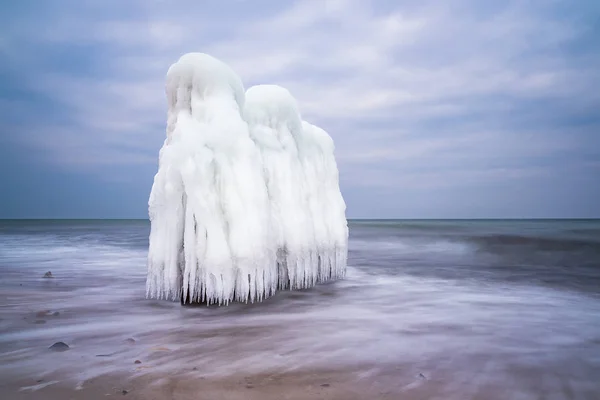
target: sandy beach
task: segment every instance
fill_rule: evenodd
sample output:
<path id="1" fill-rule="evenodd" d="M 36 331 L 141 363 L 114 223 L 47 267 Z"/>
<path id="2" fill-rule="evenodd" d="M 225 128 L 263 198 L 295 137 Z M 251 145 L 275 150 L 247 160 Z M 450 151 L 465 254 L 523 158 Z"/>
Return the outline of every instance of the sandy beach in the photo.
<path id="1" fill-rule="evenodd" d="M 122 397 L 132 399 L 159 400 L 166 399 L 261 399 L 265 400 L 286 399 L 366 399 L 370 398 L 387 399 L 405 398 L 410 399 L 431 398 L 435 393 L 435 384 L 421 379 L 402 386 L 398 376 L 383 375 L 360 379 L 360 373 L 356 371 L 335 371 L 315 370 L 290 373 L 278 373 L 254 375 L 234 375 L 222 378 L 205 378 L 195 371 L 187 372 L 166 376 L 148 373 L 142 375 L 134 374 L 128 377 L 109 375 L 91 379 L 78 388 L 52 381 L 44 381 L 28 386 L 30 381 L 16 381 L 1 388 L 7 399 L 36 399 L 43 398 L 52 400 L 65 399 L 104 399 L 108 397 Z M 479 398 L 490 398 L 483 392 Z"/>

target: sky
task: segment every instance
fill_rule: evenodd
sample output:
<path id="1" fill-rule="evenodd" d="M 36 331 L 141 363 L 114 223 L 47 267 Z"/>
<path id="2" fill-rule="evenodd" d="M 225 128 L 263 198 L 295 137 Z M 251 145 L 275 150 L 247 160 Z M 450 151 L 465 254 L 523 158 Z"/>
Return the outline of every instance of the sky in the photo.
<path id="1" fill-rule="evenodd" d="M 600 218 L 600 2 L 595 0 L 457 1 L 401 0 L 326 0 L 304 1 L 258 0 L 129 1 L 21 0 L 0 4 L 0 218 L 147 218 L 147 203 L 166 126 L 165 76 L 168 67 L 186 52 L 206 52 L 226 62 L 240 75 L 246 87 L 266 83 L 283 85 L 297 98 L 303 119 L 326 129 L 335 141 L 341 186 L 349 218 Z"/>

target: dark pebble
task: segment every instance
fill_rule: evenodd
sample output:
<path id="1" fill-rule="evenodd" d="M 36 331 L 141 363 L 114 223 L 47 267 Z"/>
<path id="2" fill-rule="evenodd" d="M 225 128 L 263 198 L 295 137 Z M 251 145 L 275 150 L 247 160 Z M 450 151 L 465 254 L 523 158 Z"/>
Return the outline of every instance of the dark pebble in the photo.
<path id="1" fill-rule="evenodd" d="M 247 383 L 246 388 L 250 389 L 254 388 L 254 386 L 249 384 L 248 385 Z"/>
<path id="2" fill-rule="evenodd" d="M 129 338 L 124 341 L 124 342 L 128 344 L 134 344 L 136 343 L 135 339 L 131 338 Z"/>
<path id="3" fill-rule="evenodd" d="M 330 387 L 330 384 L 326 383 L 319 385 L 322 387 Z"/>
<path id="4" fill-rule="evenodd" d="M 196 371 L 199 369 L 197 367 L 193 367 L 193 370 Z"/>
<path id="5" fill-rule="evenodd" d="M 66 351 L 70 349 L 70 348 L 66 343 L 62 342 L 57 342 L 48 348 L 51 349 L 49 350 L 60 352 Z"/>
<path id="6" fill-rule="evenodd" d="M 45 278 L 53 278 L 53 276 L 51 272 L 52 271 L 50 271 L 46 272 L 43 276 Z"/>
<path id="7" fill-rule="evenodd" d="M 427 379 L 425 375 L 421 373 L 419 373 L 419 377 L 422 379 Z"/>
<path id="8" fill-rule="evenodd" d="M 135 359 L 134 364 L 140 364 L 143 363 L 139 360 L 136 360 Z"/>
<path id="9" fill-rule="evenodd" d="M 128 391 L 126 390 L 122 390 L 122 394 L 124 395 L 128 394 Z"/>

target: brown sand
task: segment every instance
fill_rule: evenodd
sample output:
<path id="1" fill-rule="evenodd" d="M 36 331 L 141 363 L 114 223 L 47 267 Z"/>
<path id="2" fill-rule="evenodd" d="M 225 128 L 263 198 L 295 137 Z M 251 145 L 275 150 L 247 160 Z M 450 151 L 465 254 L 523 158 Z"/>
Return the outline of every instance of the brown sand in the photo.
<path id="1" fill-rule="evenodd" d="M 90 400 L 117 397 L 131 399 L 156 400 L 172 399 L 176 400 L 207 399 L 245 399 L 249 400 L 314 399 L 418 399 L 434 398 L 436 383 L 420 377 L 415 377 L 412 384 L 395 380 L 393 376 L 372 376 L 367 379 L 360 379 L 356 371 L 301 371 L 292 373 L 249 375 L 234 375 L 222 378 L 206 378 L 194 372 L 166 377 L 149 374 L 132 377 L 112 375 L 101 376 L 85 382 L 78 389 L 74 385 L 59 382 L 34 390 L 30 387 L 54 382 L 32 382 L 28 380 L 16 381 L 0 387 L 0 394 L 3 399 L 20 400 L 46 399 L 51 400 L 83 399 Z"/>

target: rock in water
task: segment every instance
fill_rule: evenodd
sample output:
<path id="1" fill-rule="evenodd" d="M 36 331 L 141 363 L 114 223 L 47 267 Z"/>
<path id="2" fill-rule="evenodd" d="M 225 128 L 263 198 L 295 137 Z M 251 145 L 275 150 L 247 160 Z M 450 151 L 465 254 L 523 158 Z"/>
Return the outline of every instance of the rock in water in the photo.
<path id="1" fill-rule="evenodd" d="M 66 343 L 62 342 L 56 342 L 56 343 L 49 347 L 50 350 L 58 352 L 61 352 L 69 350 L 70 348 Z"/>
<path id="2" fill-rule="evenodd" d="M 52 278 L 54 277 L 51 272 L 52 271 L 49 271 L 45 273 L 43 277 L 46 278 Z"/>

